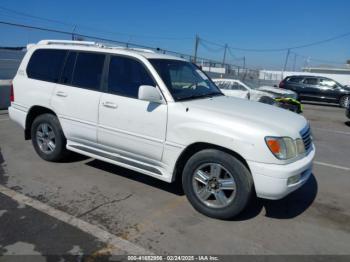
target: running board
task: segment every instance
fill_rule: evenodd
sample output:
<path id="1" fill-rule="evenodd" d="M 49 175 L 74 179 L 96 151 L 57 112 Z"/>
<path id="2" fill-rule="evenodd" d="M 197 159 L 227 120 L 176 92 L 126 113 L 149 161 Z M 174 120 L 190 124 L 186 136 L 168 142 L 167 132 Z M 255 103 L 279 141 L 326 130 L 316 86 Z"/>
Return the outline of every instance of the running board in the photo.
<path id="1" fill-rule="evenodd" d="M 109 154 L 110 153 L 105 153 L 98 150 L 96 150 L 92 148 L 78 145 L 69 145 L 69 147 L 75 148 L 75 149 L 89 153 L 95 155 L 115 161 L 126 165 L 135 167 L 152 173 L 162 176 L 162 173 L 157 169 L 153 167 L 145 165 L 141 163 L 135 162 L 124 158 L 120 156 L 113 155 L 113 153 Z"/>

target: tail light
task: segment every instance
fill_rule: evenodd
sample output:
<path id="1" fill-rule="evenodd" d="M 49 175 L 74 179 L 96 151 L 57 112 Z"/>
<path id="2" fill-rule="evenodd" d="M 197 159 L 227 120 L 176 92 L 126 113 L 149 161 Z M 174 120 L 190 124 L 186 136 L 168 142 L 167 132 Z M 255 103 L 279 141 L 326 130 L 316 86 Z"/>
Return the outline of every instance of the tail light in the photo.
<path id="1" fill-rule="evenodd" d="M 283 88 L 285 83 L 283 82 L 285 81 L 281 81 L 279 84 L 279 88 Z"/>
<path id="2" fill-rule="evenodd" d="M 14 96 L 14 92 L 13 83 L 11 83 L 10 94 L 10 101 L 13 102 L 14 102 L 15 97 Z"/>

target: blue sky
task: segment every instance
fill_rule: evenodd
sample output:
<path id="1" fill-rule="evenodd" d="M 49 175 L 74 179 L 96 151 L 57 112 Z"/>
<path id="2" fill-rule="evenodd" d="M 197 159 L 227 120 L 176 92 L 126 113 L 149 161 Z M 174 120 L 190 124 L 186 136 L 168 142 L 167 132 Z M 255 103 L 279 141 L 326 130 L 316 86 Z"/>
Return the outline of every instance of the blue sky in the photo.
<path id="1" fill-rule="evenodd" d="M 129 41 L 192 54 L 194 46 L 194 38 L 196 34 L 207 40 L 224 45 L 226 42 L 229 46 L 257 49 L 281 48 L 304 44 L 332 37 L 343 33 L 350 32 L 350 1 L 343 0 L 323 1 L 310 0 L 306 1 L 297 0 L 289 1 L 208 1 L 204 0 L 198 1 L 181 0 L 173 1 L 136 1 L 132 0 L 126 1 L 41 1 L 37 0 L 29 1 L 2 0 L 0 6 L 32 15 L 62 21 L 66 24 L 55 23 L 27 17 L 0 9 L 0 20 L 22 23 L 71 31 L 76 24 L 77 32 L 125 41 Z M 326 64 L 323 60 L 342 63 L 350 57 L 350 35 L 341 39 L 316 46 L 294 50 L 298 54 L 296 62 L 297 67 L 305 64 L 305 57 L 309 57 L 312 65 Z M 283 67 L 286 51 L 276 52 L 252 52 L 232 50 L 232 54 L 228 54 L 227 61 L 236 64 L 243 64 L 239 57 L 246 56 L 247 66 L 253 67 L 279 69 Z M 64 36 L 47 33 L 39 33 L 32 30 L 26 30 L 0 25 L 0 46 L 13 45 L 21 45 L 44 38 L 55 38 Z M 222 48 L 207 43 L 206 46 L 200 46 L 198 55 L 222 61 L 223 52 Z M 291 54 L 288 67 L 293 67 L 294 54 Z"/>

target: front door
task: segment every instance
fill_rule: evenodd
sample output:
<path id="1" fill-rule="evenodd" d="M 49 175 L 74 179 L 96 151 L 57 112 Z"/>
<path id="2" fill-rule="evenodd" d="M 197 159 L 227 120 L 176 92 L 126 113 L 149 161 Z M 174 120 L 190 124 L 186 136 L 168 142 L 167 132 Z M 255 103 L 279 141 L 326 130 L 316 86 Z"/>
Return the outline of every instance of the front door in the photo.
<path id="1" fill-rule="evenodd" d="M 162 157 L 164 143 L 165 141 L 167 118 L 167 105 L 138 100 L 138 90 L 141 85 L 149 85 L 156 86 L 155 82 L 145 67 L 142 62 L 130 57 L 120 56 L 111 56 L 109 63 L 109 73 L 107 78 L 106 91 L 101 97 L 99 108 L 98 139 L 98 143 L 105 147 L 115 151 L 122 156 L 145 162 L 160 161 Z"/>

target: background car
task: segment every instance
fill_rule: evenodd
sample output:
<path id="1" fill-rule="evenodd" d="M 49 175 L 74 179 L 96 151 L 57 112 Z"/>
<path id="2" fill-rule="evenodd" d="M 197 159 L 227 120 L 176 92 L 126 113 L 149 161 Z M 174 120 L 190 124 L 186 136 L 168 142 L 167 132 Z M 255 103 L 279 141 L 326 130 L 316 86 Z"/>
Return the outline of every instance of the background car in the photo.
<path id="1" fill-rule="evenodd" d="M 334 103 L 336 103 L 345 108 L 347 107 L 350 101 L 350 88 L 342 85 L 339 83 L 331 79 L 323 77 L 295 75 L 296 76 L 289 76 L 280 82 L 279 87 L 284 89 L 288 89 L 296 92 L 300 100 L 315 101 Z"/>
<path id="2" fill-rule="evenodd" d="M 237 97 L 243 98 L 247 98 L 254 101 L 260 101 L 262 97 L 266 96 L 272 98 L 289 98 L 296 99 L 298 94 L 290 90 L 285 90 L 273 87 L 267 86 L 256 87 L 251 83 L 246 83 L 236 79 L 212 79 L 218 86 L 224 94 Z"/>
<path id="3" fill-rule="evenodd" d="M 301 113 L 302 111 L 302 107 L 301 103 L 297 101 L 297 94 L 290 90 L 284 90 L 276 87 L 264 86 L 253 88 L 254 84 L 248 84 L 239 80 L 233 79 L 212 79 L 215 83 L 221 90 L 225 95 L 230 96 L 247 99 L 264 103 L 280 107 L 294 112 Z"/>

